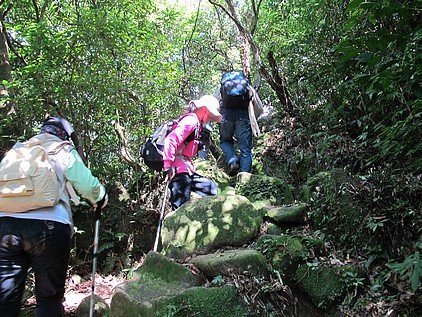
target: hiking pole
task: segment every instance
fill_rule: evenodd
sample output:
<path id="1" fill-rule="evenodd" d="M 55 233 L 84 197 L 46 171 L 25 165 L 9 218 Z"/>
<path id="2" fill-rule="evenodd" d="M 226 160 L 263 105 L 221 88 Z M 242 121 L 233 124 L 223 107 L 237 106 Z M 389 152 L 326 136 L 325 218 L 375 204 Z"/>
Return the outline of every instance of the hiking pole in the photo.
<path id="1" fill-rule="evenodd" d="M 157 252 L 158 245 L 161 228 L 162 222 L 163 221 L 165 208 L 167 196 L 167 191 L 170 180 L 171 179 L 168 179 L 165 186 L 164 192 L 164 196 L 161 208 L 159 224 L 158 225 L 155 241 L 153 249 L 154 252 Z"/>
<path id="2" fill-rule="evenodd" d="M 95 233 L 94 237 L 93 254 L 93 259 L 92 280 L 92 284 L 91 293 L 90 304 L 89 317 L 93 317 L 94 312 L 95 296 L 94 298 L 95 284 L 95 276 L 97 263 L 98 249 L 99 233 L 99 229 L 101 214 L 101 207 L 102 206 L 98 205 L 95 208 Z"/>

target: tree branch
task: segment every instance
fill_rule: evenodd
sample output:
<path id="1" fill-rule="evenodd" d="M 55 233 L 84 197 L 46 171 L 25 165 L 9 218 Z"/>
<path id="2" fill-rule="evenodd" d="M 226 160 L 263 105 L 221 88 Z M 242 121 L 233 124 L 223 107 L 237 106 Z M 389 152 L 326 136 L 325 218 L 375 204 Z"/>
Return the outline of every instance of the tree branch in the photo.
<path id="1" fill-rule="evenodd" d="M 124 129 L 120 124 L 118 111 L 116 111 L 117 119 L 116 118 L 115 129 L 119 141 L 120 155 L 123 159 L 123 160 L 127 162 L 129 166 L 137 168 L 140 168 L 141 166 L 137 160 L 133 158 L 128 149 L 127 139 L 125 135 L 124 134 Z"/>

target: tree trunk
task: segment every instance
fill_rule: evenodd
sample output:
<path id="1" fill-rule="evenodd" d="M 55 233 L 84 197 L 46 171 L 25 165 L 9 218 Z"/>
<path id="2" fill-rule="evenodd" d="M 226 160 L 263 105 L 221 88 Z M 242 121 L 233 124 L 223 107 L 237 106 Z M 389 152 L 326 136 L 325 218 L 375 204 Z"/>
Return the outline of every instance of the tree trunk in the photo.
<path id="1" fill-rule="evenodd" d="M 10 82 L 12 78 L 11 73 L 11 68 L 9 60 L 9 51 L 7 42 L 7 38 L 6 29 L 3 20 L 0 21 L 0 100 L 9 96 L 9 92 L 7 88 L 3 83 L 3 81 Z M 5 106 L 2 101 L 1 108 Z M 4 17 L 4 13 L 2 13 L 2 18 Z"/>

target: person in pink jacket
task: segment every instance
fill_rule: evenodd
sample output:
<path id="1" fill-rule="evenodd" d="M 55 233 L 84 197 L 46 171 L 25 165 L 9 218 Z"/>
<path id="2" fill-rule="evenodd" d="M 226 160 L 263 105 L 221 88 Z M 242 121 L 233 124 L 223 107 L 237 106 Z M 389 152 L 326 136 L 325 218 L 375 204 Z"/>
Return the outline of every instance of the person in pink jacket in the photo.
<path id="1" fill-rule="evenodd" d="M 169 187 L 171 192 L 171 201 L 172 209 L 175 210 L 184 203 L 190 200 L 190 195 L 192 191 L 202 196 L 212 196 L 217 194 L 217 184 L 213 181 L 196 173 L 192 159 L 197 155 L 198 147 L 203 125 L 208 122 L 220 122 L 222 117 L 219 111 L 219 103 L 217 99 L 210 95 L 204 95 L 198 100 L 192 100 L 188 105 L 186 113 L 180 117 L 177 125 L 169 134 L 164 141 L 163 170 L 169 183 Z"/>

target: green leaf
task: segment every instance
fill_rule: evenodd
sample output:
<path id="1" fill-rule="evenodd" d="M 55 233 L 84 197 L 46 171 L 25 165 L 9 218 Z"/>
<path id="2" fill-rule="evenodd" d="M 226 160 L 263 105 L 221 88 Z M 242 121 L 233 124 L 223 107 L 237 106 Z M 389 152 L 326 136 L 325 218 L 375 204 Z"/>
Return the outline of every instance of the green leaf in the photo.
<path id="1" fill-rule="evenodd" d="M 419 251 L 416 251 L 414 255 L 414 266 L 413 271 L 410 277 L 411 285 L 411 287 L 414 292 L 418 289 L 421 284 L 422 270 L 422 263 L 420 257 Z"/>
<path id="2" fill-rule="evenodd" d="M 351 11 L 356 9 L 357 8 L 364 2 L 366 1 L 364 0 L 354 0 L 352 1 L 348 4 L 346 9 L 345 12 L 347 13 Z"/>
<path id="3" fill-rule="evenodd" d="M 371 58 L 373 55 L 373 53 L 371 52 L 365 52 L 361 53 L 356 59 L 358 59 L 356 60 L 362 63 L 368 63 L 368 62 Z"/>

